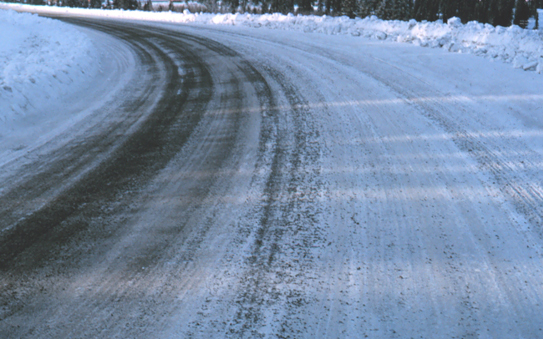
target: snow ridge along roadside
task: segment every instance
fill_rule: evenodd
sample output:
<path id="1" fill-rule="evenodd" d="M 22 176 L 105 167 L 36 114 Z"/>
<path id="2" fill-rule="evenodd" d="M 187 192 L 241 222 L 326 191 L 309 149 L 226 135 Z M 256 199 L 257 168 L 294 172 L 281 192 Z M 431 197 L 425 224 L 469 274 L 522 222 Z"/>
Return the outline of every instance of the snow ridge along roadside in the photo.
<path id="1" fill-rule="evenodd" d="M 34 14 L 20 13 L 10 10 L 0 10 L 0 30 L 2 34 L 0 40 L 0 141 L 2 136 L 17 128 L 25 118 L 36 114 L 43 115 L 54 114 L 54 111 L 40 109 L 49 103 L 60 102 L 62 97 L 83 86 L 83 81 L 95 75 L 98 70 L 99 58 L 91 40 L 87 35 L 69 25 L 56 20 L 40 17 Z"/>
<path id="2" fill-rule="evenodd" d="M 444 48 L 452 52 L 469 53 L 512 64 L 516 68 L 543 73 L 543 31 L 523 29 L 517 26 L 504 27 L 472 22 L 463 25 L 459 18 L 450 18 L 447 23 L 440 22 L 381 20 L 374 16 L 363 18 L 350 19 L 346 17 L 311 16 L 274 14 L 255 15 L 251 14 L 225 14 L 191 13 L 186 9 L 184 13 L 166 12 L 152 12 L 69 8 L 9 4 L 9 8 L 31 11 L 39 13 L 70 13 L 91 16 L 178 23 L 192 23 L 212 25 L 242 25 L 258 28 L 263 27 L 273 29 L 321 33 L 331 35 L 346 35 L 361 36 L 373 39 L 409 43 L 425 47 Z"/>

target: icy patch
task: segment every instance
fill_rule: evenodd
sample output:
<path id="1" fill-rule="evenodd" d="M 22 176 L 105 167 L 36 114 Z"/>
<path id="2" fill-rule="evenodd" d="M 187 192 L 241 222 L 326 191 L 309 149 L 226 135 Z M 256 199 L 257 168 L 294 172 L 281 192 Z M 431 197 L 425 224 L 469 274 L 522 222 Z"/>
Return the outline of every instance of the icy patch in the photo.
<path id="1" fill-rule="evenodd" d="M 32 14 L 0 10 L 0 67 L 0 135 L 5 133 L 7 129 L 14 129 L 12 123 L 19 121 L 28 114 L 54 114 L 54 112 L 41 112 L 39 108 L 48 103 L 62 101 L 62 96 L 78 87 L 81 79 L 96 73 L 98 61 L 92 43 L 86 35 L 71 26 L 52 19 L 42 18 Z"/>

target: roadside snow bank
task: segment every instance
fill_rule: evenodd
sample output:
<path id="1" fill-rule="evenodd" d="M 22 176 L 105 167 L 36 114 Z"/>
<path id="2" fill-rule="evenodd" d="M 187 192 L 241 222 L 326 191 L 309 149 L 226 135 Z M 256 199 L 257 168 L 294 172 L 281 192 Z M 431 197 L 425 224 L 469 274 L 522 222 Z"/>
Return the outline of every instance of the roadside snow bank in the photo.
<path id="1" fill-rule="evenodd" d="M 379 32 L 385 32 L 387 40 L 411 43 L 425 47 L 444 48 L 452 52 L 471 53 L 491 59 L 511 63 L 517 68 L 541 72 L 543 71 L 543 32 L 534 30 L 526 30 L 516 26 L 505 28 L 500 26 L 496 27 L 488 24 L 482 24 L 474 21 L 463 25 L 457 17 L 449 19 L 447 25 L 440 22 L 425 22 L 419 23 L 413 20 L 408 22 L 396 21 L 384 21 L 373 17 L 361 20 L 359 24 L 354 24 L 355 27 L 360 26 L 361 35 L 379 36 Z"/>
<path id="2" fill-rule="evenodd" d="M 0 135 L 13 128 L 12 123 L 31 113 L 42 114 L 52 114 L 56 112 L 43 112 L 38 109 L 48 103 L 60 101 L 63 95 L 77 87 L 84 75 L 92 76 L 97 70 L 97 61 L 92 43 L 85 34 L 75 29 L 71 26 L 52 19 L 42 18 L 32 14 L 0 10 L 0 68 Z"/>
<path id="3" fill-rule="evenodd" d="M 471 53 L 491 59 L 512 63 L 514 67 L 532 71 L 543 72 L 543 31 L 524 30 L 516 26 L 506 28 L 473 22 L 463 25 L 458 18 L 452 18 L 446 23 L 437 22 L 395 21 L 386 21 L 373 17 L 350 19 L 346 17 L 302 16 L 275 14 L 256 15 L 248 14 L 192 14 L 186 9 L 184 13 L 81 9 L 20 5 L 8 5 L 12 8 L 37 12 L 70 13 L 88 16 L 96 16 L 116 18 L 178 23 L 192 23 L 216 25 L 243 25 L 256 28 L 261 27 L 284 30 L 294 30 L 327 34 L 345 34 L 383 40 L 416 44 L 424 47 L 445 48 L 452 52 Z"/>

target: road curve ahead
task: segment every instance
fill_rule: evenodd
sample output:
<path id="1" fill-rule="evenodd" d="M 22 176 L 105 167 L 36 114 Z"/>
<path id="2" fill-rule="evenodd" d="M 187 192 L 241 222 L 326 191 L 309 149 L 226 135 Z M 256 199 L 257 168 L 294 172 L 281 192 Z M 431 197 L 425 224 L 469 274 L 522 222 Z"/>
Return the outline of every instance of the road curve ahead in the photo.
<path id="1" fill-rule="evenodd" d="M 130 77 L 118 92 L 71 129 L 19 159 L 2 164 L 0 200 L 0 338 L 363 338 L 452 338 L 543 337 L 543 123 L 539 76 L 466 55 L 354 38 L 217 27 L 146 24 L 89 18 L 61 17 L 65 21 L 109 40 L 101 45 L 114 64 L 123 65 L 128 55 L 136 61 Z M 519 92 L 514 83 L 533 84 L 533 93 Z"/>

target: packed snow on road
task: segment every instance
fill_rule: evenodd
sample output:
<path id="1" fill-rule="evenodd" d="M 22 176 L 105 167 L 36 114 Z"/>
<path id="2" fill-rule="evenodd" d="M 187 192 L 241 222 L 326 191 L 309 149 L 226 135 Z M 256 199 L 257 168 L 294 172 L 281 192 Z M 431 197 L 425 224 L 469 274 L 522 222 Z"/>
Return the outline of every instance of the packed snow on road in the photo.
<path id="1" fill-rule="evenodd" d="M 495 61 L 510 63 L 516 68 L 528 71 L 543 72 L 543 39 L 540 31 L 520 29 L 517 25 L 506 28 L 473 22 L 463 25 L 457 17 L 446 22 L 387 21 L 372 17 L 354 20 L 343 17 L 298 16 L 277 14 L 256 15 L 250 14 L 192 14 L 187 10 L 183 13 L 85 9 L 34 6 L 14 4 L 2 4 L 1 8 L 13 10 L 0 12 L 2 19 L 0 23 L 3 33 L 0 48 L 0 61 L 2 65 L 2 94 L 0 120 L 11 121 L 46 102 L 56 102 L 68 90 L 78 86 L 81 78 L 92 76 L 99 66 L 100 57 L 96 55 L 91 39 L 83 33 L 56 21 L 29 14 L 17 14 L 14 10 L 25 10 L 37 13 L 67 13 L 85 16 L 186 24 L 241 26 L 247 28 L 263 28 L 286 31 L 290 30 L 331 35 L 349 35 L 387 41 L 409 43 L 422 47 L 443 48 L 451 52 L 473 54 Z M 4 129 L 3 134 L 10 133 Z"/>
<path id="2" fill-rule="evenodd" d="M 495 27 L 451 19 L 446 23 L 281 15 L 154 13 L 39 7 L 2 4 L 0 14 L 0 191 L 0 332 L 9 337 L 44 337 L 405 338 L 454 338 L 543 337 L 543 93 L 543 45 L 540 31 Z M 59 17 L 55 20 L 12 11 L 22 10 Z"/>

